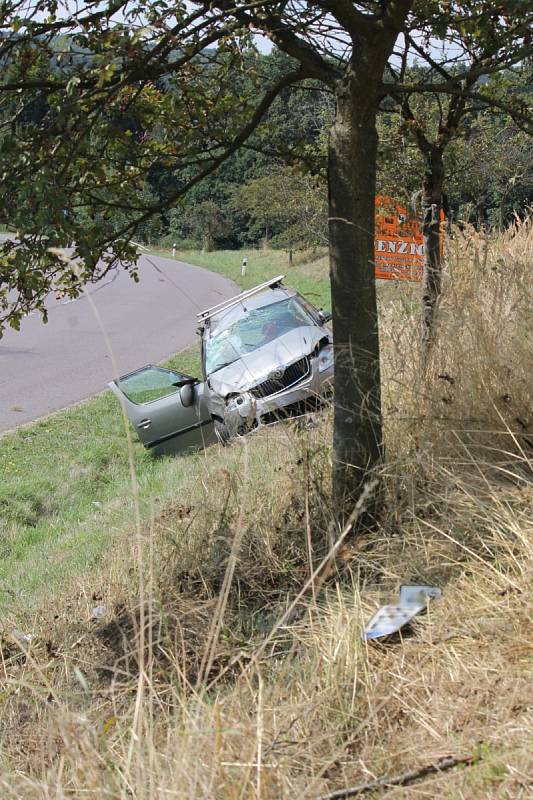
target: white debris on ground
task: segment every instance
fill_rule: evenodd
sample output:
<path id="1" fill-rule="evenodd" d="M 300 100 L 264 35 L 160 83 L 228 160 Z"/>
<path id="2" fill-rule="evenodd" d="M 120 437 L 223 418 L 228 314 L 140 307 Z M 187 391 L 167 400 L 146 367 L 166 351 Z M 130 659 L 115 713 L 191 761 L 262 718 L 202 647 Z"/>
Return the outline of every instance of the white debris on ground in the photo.
<path id="1" fill-rule="evenodd" d="M 368 623 L 363 632 L 362 639 L 366 641 L 391 635 L 397 632 L 411 621 L 417 614 L 426 609 L 429 601 L 442 597 L 442 591 L 436 587 L 421 585 L 405 585 L 400 586 L 400 600 L 398 605 L 387 605 L 380 608 Z"/>
<path id="2" fill-rule="evenodd" d="M 98 605 L 91 610 L 90 615 L 90 620 L 97 621 L 103 618 L 107 615 L 108 611 L 108 607 L 105 605 Z"/>

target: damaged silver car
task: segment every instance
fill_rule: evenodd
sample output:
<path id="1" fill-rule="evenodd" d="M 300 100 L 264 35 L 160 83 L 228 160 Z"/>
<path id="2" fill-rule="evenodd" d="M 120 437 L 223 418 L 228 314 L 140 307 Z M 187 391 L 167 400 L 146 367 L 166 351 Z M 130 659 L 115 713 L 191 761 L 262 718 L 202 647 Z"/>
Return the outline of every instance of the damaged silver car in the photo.
<path id="1" fill-rule="evenodd" d="M 273 279 L 203 312 L 198 315 L 198 331 L 202 341 L 202 381 L 174 371 L 151 365 L 124 376 L 109 384 L 122 403 L 143 444 L 158 454 L 179 452 L 193 447 L 203 447 L 217 440 L 224 441 L 235 435 L 246 433 L 284 417 L 307 412 L 320 406 L 331 389 L 334 365 L 332 334 L 328 325 L 332 314 L 316 308 L 294 290 L 283 285 L 283 275 Z"/>

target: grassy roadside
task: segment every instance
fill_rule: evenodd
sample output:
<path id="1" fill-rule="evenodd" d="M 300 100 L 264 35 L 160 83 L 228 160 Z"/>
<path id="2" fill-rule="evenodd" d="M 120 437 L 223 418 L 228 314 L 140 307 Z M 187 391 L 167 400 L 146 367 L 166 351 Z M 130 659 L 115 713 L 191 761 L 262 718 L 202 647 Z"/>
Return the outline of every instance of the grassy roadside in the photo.
<path id="1" fill-rule="evenodd" d="M 327 256 L 322 252 L 308 252 L 300 253 L 295 256 L 293 265 L 289 267 L 287 254 L 283 251 L 267 249 L 263 250 L 222 250 L 205 253 L 200 250 L 177 251 L 175 259 L 207 268 L 232 280 L 244 290 L 250 288 L 279 274 L 286 274 L 286 283 L 308 297 L 316 305 L 330 308 L 330 295 Z M 172 257 L 172 250 L 157 248 L 151 251 L 164 257 Z M 246 276 L 241 277 L 241 266 L 243 258 L 248 259 Z"/>
<path id="2" fill-rule="evenodd" d="M 297 253 L 293 260 L 293 265 L 289 265 L 286 252 L 277 250 L 222 250 L 205 253 L 200 250 L 176 250 L 175 259 L 207 268 L 230 279 L 244 290 L 250 288 L 279 274 L 285 275 L 285 282 L 307 297 L 318 307 L 331 309 L 331 299 L 328 255 L 323 251 L 306 251 Z M 410 305 L 415 312 L 419 303 L 419 284 L 378 280 L 376 287 L 378 302 L 383 306 L 400 299 Z M 151 252 L 164 257 L 173 258 L 171 250 L 160 248 L 152 248 Z M 241 266 L 243 258 L 247 258 L 247 271 L 245 276 L 241 277 Z"/>
<path id="3" fill-rule="evenodd" d="M 79 405 L 0 438 L 0 608 L 31 608 L 42 595 L 53 596 L 67 580 L 99 563 L 109 549 L 111 539 L 128 528 L 134 515 L 127 442 L 119 404 L 108 391 Z M 197 457 L 154 460 L 135 438 L 133 448 L 142 517 L 146 518 L 180 492 L 191 471 L 197 469 Z M 327 281 L 320 266 L 299 265 L 292 268 L 291 283 L 308 292 L 314 301 L 327 296 Z M 247 280 L 249 286 L 277 273 L 280 265 L 262 252 L 248 254 L 251 267 Z M 201 264 L 233 277 L 242 256 L 234 253 L 212 254 Z M 199 350 L 194 346 L 166 361 L 164 365 L 199 375 Z M 199 264 L 194 253 L 189 260 Z"/>
<path id="4" fill-rule="evenodd" d="M 0 438 L 0 528 L 1 534 L 0 603 L 9 607 L 13 605 L 30 606 L 41 593 L 53 595 L 66 578 L 96 563 L 104 554 L 115 531 L 130 523 L 132 518 L 132 499 L 127 442 L 120 406 L 109 391 L 92 399 Z M 133 448 L 141 505 L 158 495 L 164 500 L 171 491 L 170 484 L 179 475 L 181 462 L 154 461 L 135 440 Z M 181 362 L 184 369 L 191 367 L 198 357 L 195 349 L 183 354 Z"/>

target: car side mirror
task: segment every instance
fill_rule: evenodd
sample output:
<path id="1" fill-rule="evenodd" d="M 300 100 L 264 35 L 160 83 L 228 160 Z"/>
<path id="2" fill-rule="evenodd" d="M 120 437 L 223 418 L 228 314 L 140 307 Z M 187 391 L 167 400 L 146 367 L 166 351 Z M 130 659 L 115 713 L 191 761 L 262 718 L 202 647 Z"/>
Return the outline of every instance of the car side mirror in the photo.
<path id="1" fill-rule="evenodd" d="M 180 397 L 182 405 L 186 408 L 191 407 L 194 403 L 195 397 L 194 384 L 188 383 L 181 387 L 180 392 Z"/>
<path id="2" fill-rule="evenodd" d="M 319 316 L 320 324 L 322 325 L 332 320 L 332 315 L 331 311 L 327 311 L 323 309 L 319 309 Z"/>

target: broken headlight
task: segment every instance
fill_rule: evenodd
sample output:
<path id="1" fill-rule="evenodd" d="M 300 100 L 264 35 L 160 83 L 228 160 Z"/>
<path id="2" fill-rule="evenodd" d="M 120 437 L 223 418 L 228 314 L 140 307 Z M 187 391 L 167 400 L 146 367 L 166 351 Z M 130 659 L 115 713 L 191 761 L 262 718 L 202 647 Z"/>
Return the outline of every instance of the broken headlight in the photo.
<path id="1" fill-rule="evenodd" d="M 320 350 L 318 354 L 318 365 L 319 373 L 333 368 L 334 364 L 334 355 L 333 346 L 334 345 L 330 344 Z"/>
<path id="2" fill-rule="evenodd" d="M 253 426 L 256 416 L 256 400 L 248 391 L 242 394 L 232 395 L 225 399 L 224 422 L 231 435 L 234 435 L 245 432 Z"/>

